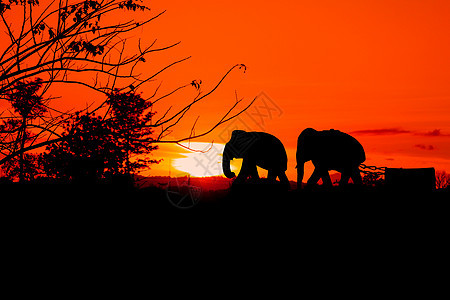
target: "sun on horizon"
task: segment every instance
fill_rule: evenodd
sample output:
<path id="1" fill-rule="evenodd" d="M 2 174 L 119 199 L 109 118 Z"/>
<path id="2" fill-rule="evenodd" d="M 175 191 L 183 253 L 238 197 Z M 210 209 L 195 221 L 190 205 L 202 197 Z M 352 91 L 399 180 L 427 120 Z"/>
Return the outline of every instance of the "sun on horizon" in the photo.
<path id="1" fill-rule="evenodd" d="M 173 176 L 177 176 L 176 172 L 181 173 L 178 175 L 187 174 L 193 177 L 200 177 L 223 176 L 222 163 L 223 151 L 226 144 L 220 143 L 191 142 L 189 143 L 182 143 L 183 147 L 179 146 L 184 150 L 180 154 L 182 157 L 172 159 L 171 166 L 174 169 Z M 232 171 L 238 174 L 242 160 L 243 159 L 234 159 L 231 163 L 231 167 Z"/>

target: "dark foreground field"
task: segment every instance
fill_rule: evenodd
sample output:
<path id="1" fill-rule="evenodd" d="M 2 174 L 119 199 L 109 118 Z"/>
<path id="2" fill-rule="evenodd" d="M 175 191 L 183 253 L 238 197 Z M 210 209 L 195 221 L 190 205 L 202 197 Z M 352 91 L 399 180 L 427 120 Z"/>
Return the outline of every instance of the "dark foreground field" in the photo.
<path id="1" fill-rule="evenodd" d="M 346 283 L 332 289 L 350 285 L 352 292 L 357 286 L 365 289 L 365 295 L 377 291 L 382 281 L 400 287 L 399 280 L 422 283 L 432 274 L 443 274 L 440 270 L 448 262 L 449 192 L 390 192 L 385 190 L 349 189 L 318 190 L 298 192 L 283 192 L 268 186 L 246 186 L 235 189 L 200 193 L 199 201 L 193 208 L 177 209 L 170 200 L 177 202 L 189 189 L 182 188 L 174 193 L 152 187 L 137 189 L 111 185 L 86 186 L 78 185 L 23 185 L 11 184 L 1 186 L 2 249 L 9 251 L 4 256 L 14 263 L 14 270 L 20 273 L 31 267 L 37 271 L 33 278 L 39 278 L 41 270 L 48 270 L 50 262 L 54 271 L 75 273 L 96 283 L 100 274 L 117 274 L 121 268 L 134 271 L 119 272 L 123 276 L 150 274 L 165 278 L 177 285 L 185 277 L 190 278 L 200 272 L 203 277 L 224 272 L 230 279 L 222 282 L 227 288 L 236 277 L 246 282 L 248 274 L 258 275 L 271 282 L 283 274 L 295 281 L 292 285 L 315 283 L 317 290 L 330 289 L 321 284 L 326 276 L 335 283 L 342 279 Z M 432 279 L 434 284 L 440 282 L 439 276 Z M 218 282 L 215 276 L 208 279 Z M 156 264 L 161 268 L 155 273 Z M 203 283 L 196 281 L 196 288 Z"/>
<path id="2" fill-rule="evenodd" d="M 239 186 L 225 190 L 207 191 L 188 186 L 184 186 L 165 188 L 149 187 L 138 189 L 131 186 L 110 184 L 94 185 L 54 184 L 13 184 L 0 184 L 2 212 L 7 217 L 28 218 L 36 221 L 55 218 L 80 220 L 93 221 L 100 220 L 115 221 L 126 220 L 133 222 L 141 220 L 162 218 L 174 220 L 198 220 L 202 218 L 241 218 L 250 220 L 269 221 L 273 219 L 288 220 L 302 219 L 315 221 L 319 220 L 324 223 L 337 222 L 374 220 L 378 222 L 413 219 L 419 220 L 424 219 L 432 220 L 436 217 L 448 215 L 449 192 L 443 190 L 430 192 L 405 190 L 390 190 L 382 188 L 357 188 L 351 185 L 345 188 L 334 187 L 328 191 L 319 187 L 313 190 L 285 191 L 277 185 L 251 184 Z"/>

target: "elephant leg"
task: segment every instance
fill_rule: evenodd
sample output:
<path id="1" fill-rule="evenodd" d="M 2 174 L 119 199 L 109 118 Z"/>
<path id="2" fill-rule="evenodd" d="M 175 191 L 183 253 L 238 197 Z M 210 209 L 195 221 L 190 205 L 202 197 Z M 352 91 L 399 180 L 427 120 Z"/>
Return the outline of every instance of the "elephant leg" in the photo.
<path id="1" fill-rule="evenodd" d="M 339 186 L 342 186 L 347 185 L 350 178 L 350 175 L 348 173 L 344 172 L 342 173 L 341 174 L 341 178 L 339 182 Z"/>
<path id="2" fill-rule="evenodd" d="M 268 181 L 271 182 L 275 182 L 277 177 L 277 173 L 273 170 L 269 170 L 268 173 Z"/>
<path id="3" fill-rule="evenodd" d="M 235 184 L 239 184 L 245 182 L 245 180 L 246 180 L 248 176 L 247 172 L 246 172 L 242 170 L 241 170 L 239 174 L 236 178 L 233 183 Z"/>
<path id="4" fill-rule="evenodd" d="M 319 180 L 321 176 L 320 173 L 319 168 L 316 167 L 313 172 L 313 173 L 309 179 L 308 178 L 307 185 L 313 185 L 317 184 L 317 183 Z"/>
<path id="5" fill-rule="evenodd" d="M 320 173 L 322 179 L 323 185 L 323 186 L 328 187 L 332 187 L 332 184 L 331 179 L 329 173 L 327 169 L 322 169 Z"/>
<path id="6" fill-rule="evenodd" d="M 244 158 L 243 161 L 239 174 L 236 178 L 234 182 L 235 183 L 237 184 L 244 183 L 250 174 L 254 166 L 255 169 L 256 167 L 256 165 L 251 163 L 249 160 L 249 159 Z"/>
<path id="7" fill-rule="evenodd" d="M 353 179 L 354 184 L 358 185 L 362 185 L 362 179 L 359 168 L 355 168 L 355 170 L 354 168 L 351 175 L 352 181 Z"/>
<path id="8" fill-rule="evenodd" d="M 256 164 L 251 166 L 250 165 L 249 170 L 250 176 L 253 181 L 258 181 L 260 178 L 258 173 Z"/>
<path id="9" fill-rule="evenodd" d="M 298 163 L 297 166 L 297 190 L 300 190 L 302 187 L 302 183 L 304 175 L 304 163 Z"/>
<path id="10" fill-rule="evenodd" d="M 280 182 L 289 184 L 289 181 L 285 173 L 286 172 L 281 171 L 283 172 L 280 172 L 278 175 L 279 180 L 280 178 Z"/>
<path id="11" fill-rule="evenodd" d="M 287 187 L 287 189 L 290 189 L 290 183 L 285 173 L 286 172 L 281 171 L 278 175 L 278 179 L 279 178 L 281 183 Z"/>

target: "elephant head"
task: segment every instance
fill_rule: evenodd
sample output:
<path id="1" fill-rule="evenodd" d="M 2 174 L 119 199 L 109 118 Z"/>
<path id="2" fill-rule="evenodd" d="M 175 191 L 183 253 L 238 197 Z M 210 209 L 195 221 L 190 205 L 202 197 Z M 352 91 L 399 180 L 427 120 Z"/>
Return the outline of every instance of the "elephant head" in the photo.
<path id="1" fill-rule="evenodd" d="M 230 140 L 225 146 L 223 154 L 223 159 L 222 164 L 224 175 L 228 178 L 235 178 L 235 173 L 231 172 L 230 165 L 230 160 L 237 158 L 244 158 L 245 154 L 252 144 L 258 139 L 257 135 L 241 130 L 233 130 Z"/>
<path id="2" fill-rule="evenodd" d="M 303 162 L 303 163 L 312 159 L 312 157 L 316 151 L 315 147 L 317 143 L 313 140 L 318 136 L 318 131 L 312 128 L 307 128 L 298 136 L 297 146 L 298 144 L 296 156 L 297 158 L 297 163 Z"/>

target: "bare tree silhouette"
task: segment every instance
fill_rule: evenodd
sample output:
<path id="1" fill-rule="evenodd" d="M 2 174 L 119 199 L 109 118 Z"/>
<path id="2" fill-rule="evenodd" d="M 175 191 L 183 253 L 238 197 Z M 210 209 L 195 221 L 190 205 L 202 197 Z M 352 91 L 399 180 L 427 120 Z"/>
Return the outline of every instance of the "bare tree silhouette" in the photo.
<path id="1" fill-rule="evenodd" d="M 156 79 L 158 75 L 190 58 L 186 57 L 172 62 L 150 74 L 142 74 L 137 71 L 139 64 L 146 64 L 148 55 L 175 47 L 179 42 L 156 48 L 156 39 L 146 46 L 139 40 L 133 39 L 131 47 L 127 34 L 134 32 L 163 15 L 165 11 L 154 14 L 141 0 L 120 0 L 63 0 L 41 3 L 37 0 L 0 0 L 0 14 L 2 30 L 5 34 L 0 51 L 0 101 L 7 100 L 12 109 L 5 109 L 0 115 L 0 165 L 19 156 L 23 166 L 23 153 L 68 139 L 76 130 L 62 135 L 62 124 L 73 118 L 75 111 L 69 107 L 66 111 L 57 110 L 52 104 L 54 98 L 46 96 L 53 84 L 77 85 L 87 88 L 98 93 L 100 101 L 85 109 L 86 114 L 102 113 L 104 121 L 118 116 L 110 114 L 119 108 L 111 99 L 127 93 L 138 94 L 139 89 L 145 84 Z M 169 135 L 191 109 L 195 105 L 205 99 L 214 92 L 234 69 L 246 70 L 246 65 L 238 64 L 229 69 L 217 83 L 209 91 L 203 92 L 201 88 L 202 81 L 198 80 L 189 81 L 163 94 L 159 93 L 159 86 L 155 88 L 154 93 L 144 100 L 151 104 L 166 101 L 168 107 L 159 117 L 153 114 L 138 126 L 141 131 L 154 132 L 155 136 L 144 134 L 139 138 L 140 142 L 155 143 L 175 143 L 206 135 L 220 125 L 234 118 L 247 109 L 256 98 L 247 105 L 242 103 L 243 99 L 237 99 L 232 106 L 224 110 L 222 117 L 212 123 L 209 130 L 194 134 L 197 121 L 193 122 L 192 129 L 183 138 L 171 139 Z M 187 88 L 193 88 L 196 92 L 192 99 L 187 101 L 185 106 L 172 112 L 169 98 Z M 25 101 L 14 100 L 15 95 L 21 90 L 28 95 Z M 25 113 L 27 108 L 40 113 Z M 113 17 L 120 12 L 120 20 Z M 129 145 L 136 140 L 127 139 Z"/>
<path id="2" fill-rule="evenodd" d="M 447 174 L 446 171 L 436 171 L 436 188 L 439 189 L 444 189 L 450 186 L 450 174 Z"/>

